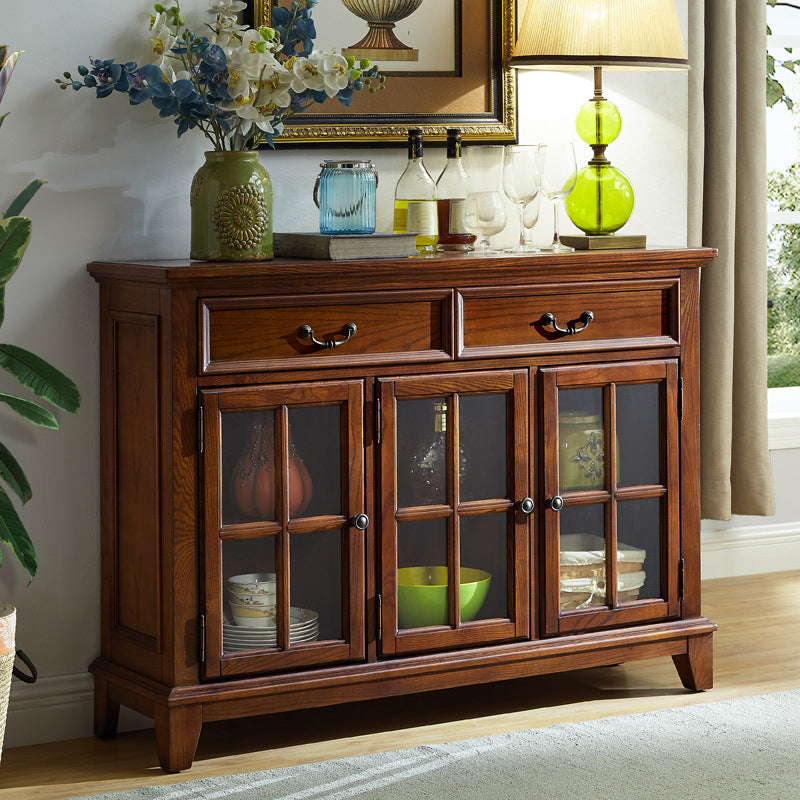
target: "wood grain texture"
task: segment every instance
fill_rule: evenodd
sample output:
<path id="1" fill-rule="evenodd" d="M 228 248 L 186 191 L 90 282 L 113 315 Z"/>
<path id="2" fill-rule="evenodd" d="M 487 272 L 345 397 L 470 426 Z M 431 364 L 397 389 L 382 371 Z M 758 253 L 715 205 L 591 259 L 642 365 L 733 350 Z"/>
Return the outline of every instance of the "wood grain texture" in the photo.
<path id="1" fill-rule="evenodd" d="M 555 725 L 800 688 L 800 584 L 797 571 L 704 581 L 703 588 L 704 610 L 720 624 L 715 637 L 714 689 L 698 693 L 680 688 L 671 658 L 658 658 L 605 667 L 357 703 L 205 724 L 192 770 L 171 776 L 159 771 L 153 729 L 124 734 L 109 742 L 94 737 L 4 750 L 0 782 L 0 798 L 11 800 L 36 796 L 37 800 L 63 800 L 72 796 L 133 789 L 142 786 L 170 785 L 211 777 L 313 763 L 317 761 Z M 753 598 L 758 598 L 759 614 L 753 614 Z"/>
<path id="2" fill-rule="evenodd" d="M 88 269 L 101 285 L 102 533 L 103 596 L 101 657 L 92 665 L 98 692 L 94 721 L 99 735 L 112 736 L 120 703 L 156 719 L 159 759 L 167 771 L 190 766 L 201 723 L 456 687 L 670 655 L 687 686 L 710 686 L 712 624 L 700 615 L 697 443 L 697 293 L 699 269 L 715 252 L 701 249 L 572 253 L 553 257 L 471 256 L 331 263 L 281 259 L 265 263 L 215 265 L 201 262 L 95 262 Z M 602 490 L 572 494 L 571 503 L 605 503 L 608 547 L 616 543 L 616 501 L 649 498 L 662 501 L 661 597 L 617 605 L 613 587 L 608 608 L 565 614 L 559 607 L 558 523 L 545 501 L 558 492 L 558 391 L 566 387 L 599 386 L 607 397 L 606 428 L 614 434 L 617 382 L 666 384 L 660 417 L 664 477 L 660 484 L 618 487 L 609 479 Z M 446 530 L 446 562 L 454 572 L 460 564 L 464 526 L 489 515 L 506 515 L 506 614 L 460 624 L 458 587 L 448 592 L 450 625 L 399 631 L 396 609 L 397 525 L 431 520 Z M 222 653 L 223 546 L 274 539 L 281 599 L 276 648 Z M 222 520 L 224 485 L 221 419 L 226 414 L 267 412 L 275 418 L 277 515 L 271 520 Z M 397 507 L 397 402 L 441 396 L 449 398 L 447 498 L 436 505 Z M 337 513 L 295 518 L 290 514 L 289 409 L 341 407 L 338 465 L 342 492 Z M 341 632 L 320 641 L 290 645 L 288 608 L 294 537 L 341 532 Z M 464 499 L 452 465 L 468 432 L 457 413 L 467 398 L 494 394 L 506 397 L 508 495 Z M 536 321 L 548 310 L 565 325 L 589 308 L 596 319 L 581 335 L 556 335 Z M 358 333 L 342 348 L 311 348 L 296 335 L 300 325 L 310 324 L 320 339 L 337 341 L 350 321 L 358 323 Z M 533 514 L 525 517 L 513 505 L 529 493 L 537 504 Z M 372 522 L 363 534 L 350 524 L 353 515 L 366 511 Z M 677 603 L 679 559 L 686 565 L 682 606 Z M 683 379 L 684 419 L 677 420 L 678 380 Z M 206 650 L 200 653 L 203 618 Z"/>

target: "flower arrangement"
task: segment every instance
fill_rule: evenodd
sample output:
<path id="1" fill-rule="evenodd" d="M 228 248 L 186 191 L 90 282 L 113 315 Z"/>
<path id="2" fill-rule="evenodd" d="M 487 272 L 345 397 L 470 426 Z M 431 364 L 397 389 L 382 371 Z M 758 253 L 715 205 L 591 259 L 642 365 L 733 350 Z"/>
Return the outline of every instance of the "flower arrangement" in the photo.
<path id="1" fill-rule="evenodd" d="M 209 14 L 213 19 L 205 35 L 197 35 L 186 26 L 178 3 L 168 8 L 158 3 L 149 17 L 148 39 L 153 53 L 152 63 L 142 65 L 90 58 L 90 67 L 78 66 L 78 79 L 67 72 L 56 82 L 64 89 L 94 88 L 99 99 L 118 91 L 127 94 L 132 106 L 150 101 L 164 118 L 174 117 L 178 137 L 196 127 L 212 142 L 215 151 L 256 149 L 264 143 L 274 147 L 273 137 L 280 135 L 286 118 L 304 111 L 310 106 L 334 98 L 349 107 L 356 91 L 383 89 L 385 77 L 366 59 L 356 62 L 337 53 L 312 49 L 316 33 L 311 13 L 318 0 L 296 0 L 286 7 L 273 0 L 271 25 L 255 29 L 239 24 L 238 13 L 247 7 L 241 0 L 210 0 Z"/>

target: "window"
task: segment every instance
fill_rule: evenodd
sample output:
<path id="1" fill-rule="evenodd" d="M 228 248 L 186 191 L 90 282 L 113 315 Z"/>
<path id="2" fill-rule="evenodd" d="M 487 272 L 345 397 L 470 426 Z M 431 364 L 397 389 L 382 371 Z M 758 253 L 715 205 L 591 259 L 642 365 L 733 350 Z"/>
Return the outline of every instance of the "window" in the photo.
<path id="1" fill-rule="evenodd" d="M 800 8 L 768 5 L 767 18 L 769 28 L 768 53 L 774 60 L 775 69 L 774 76 L 786 91 L 782 101 L 768 91 L 768 102 L 775 103 L 767 109 L 768 229 L 768 355 L 770 388 L 785 387 L 800 387 Z"/>

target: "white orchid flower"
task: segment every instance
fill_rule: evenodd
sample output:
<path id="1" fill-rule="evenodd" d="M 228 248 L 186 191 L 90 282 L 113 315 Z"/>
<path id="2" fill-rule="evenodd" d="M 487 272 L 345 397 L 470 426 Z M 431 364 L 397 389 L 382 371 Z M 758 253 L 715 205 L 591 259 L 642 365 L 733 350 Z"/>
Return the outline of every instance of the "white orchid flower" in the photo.
<path id="1" fill-rule="evenodd" d="M 328 97 L 334 97 L 339 91 L 347 86 L 349 81 L 349 68 L 346 60 L 342 55 L 331 53 L 324 53 L 318 62 L 319 69 L 323 75 L 325 86 L 325 92 Z"/>
<path id="2" fill-rule="evenodd" d="M 254 105 L 261 108 L 270 108 L 282 110 L 288 108 L 291 104 L 290 86 L 293 78 L 292 73 L 281 67 L 271 73 L 265 73 L 261 75 L 256 83 L 256 94 Z"/>
<path id="3" fill-rule="evenodd" d="M 167 80 L 174 82 L 174 71 L 173 67 L 174 59 L 171 49 L 177 39 L 174 27 L 168 25 L 167 16 L 163 13 L 149 14 L 149 30 L 148 43 L 152 52 L 152 58 L 151 62 L 161 70 Z"/>
<path id="4" fill-rule="evenodd" d="M 246 8 L 247 4 L 241 0 L 210 0 L 207 13 L 214 15 L 235 15 Z"/>
<path id="5" fill-rule="evenodd" d="M 319 60 L 313 52 L 309 57 L 299 57 L 295 59 L 292 69 L 293 77 L 290 87 L 292 92 L 301 93 L 307 89 L 314 91 L 324 90 L 325 86 L 325 80 L 324 76 L 320 70 L 318 63 Z"/>

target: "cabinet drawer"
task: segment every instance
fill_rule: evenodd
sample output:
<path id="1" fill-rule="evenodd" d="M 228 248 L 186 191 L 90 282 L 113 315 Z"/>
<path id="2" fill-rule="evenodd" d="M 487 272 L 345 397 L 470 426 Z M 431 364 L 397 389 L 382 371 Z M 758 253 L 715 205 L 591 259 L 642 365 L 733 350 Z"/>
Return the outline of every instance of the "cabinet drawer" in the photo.
<path id="1" fill-rule="evenodd" d="M 563 284 L 556 286 L 527 286 L 498 289 L 465 289 L 458 292 L 457 352 L 460 357 L 479 357 L 498 354 L 522 354 L 580 350 L 601 350 L 619 347 L 622 339 L 627 348 L 677 345 L 679 338 L 679 280 Z M 581 315 L 590 310 L 593 316 L 591 322 L 582 329 Z M 551 314 L 562 333 L 544 318 Z M 577 331 L 568 334 L 571 325 Z"/>
<path id="2" fill-rule="evenodd" d="M 453 358 L 452 292 L 448 290 L 280 297 L 212 298 L 200 300 L 200 361 L 203 374 L 278 369 L 300 369 L 327 366 L 449 360 Z M 348 326 L 355 326 L 348 339 Z"/>

